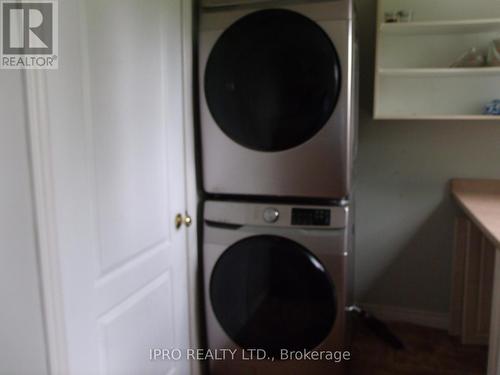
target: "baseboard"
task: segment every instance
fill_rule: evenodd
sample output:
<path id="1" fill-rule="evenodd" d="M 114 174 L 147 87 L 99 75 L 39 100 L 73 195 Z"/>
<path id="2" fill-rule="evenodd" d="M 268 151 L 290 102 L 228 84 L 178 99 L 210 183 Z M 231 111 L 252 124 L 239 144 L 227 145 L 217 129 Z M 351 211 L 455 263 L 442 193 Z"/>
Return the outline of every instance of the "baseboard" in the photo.
<path id="1" fill-rule="evenodd" d="M 361 303 L 362 308 L 373 315 L 377 318 L 383 321 L 391 321 L 406 322 L 427 327 L 448 330 L 449 324 L 449 315 L 446 313 L 441 313 L 422 310 L 418 310 L 398 307 L 373 304 L 365 303 Z"/>

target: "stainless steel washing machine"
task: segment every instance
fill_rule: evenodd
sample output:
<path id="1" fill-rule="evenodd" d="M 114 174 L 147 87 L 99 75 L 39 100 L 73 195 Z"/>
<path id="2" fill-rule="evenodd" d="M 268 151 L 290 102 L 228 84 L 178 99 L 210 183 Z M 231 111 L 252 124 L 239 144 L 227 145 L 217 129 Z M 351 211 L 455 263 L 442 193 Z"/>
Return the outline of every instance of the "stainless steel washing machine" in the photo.
<path id="1" fill-rule="evenodd" d="M 215 194 L 342 199 L 350 196 L 353 153 L 355 141 L 355 71 L 354 64 L 353 8 L 351 0 L 279 0 L 271 1 L 253 0 L 204 0 L 200 17 L 199 46 L 199 97 L 203 188 L 208 193 Z"/>
<path id="2" fill-rule="evenodd" d="M 211 375 L 243 375 L 296 374 L 331 375 L 343 373 L 343 363 L 327 358 L 326 353 L 334 354 L 347 349 L 346 306 L 352 303 L 352 270 L 353 260 L 351 231 L 352 225 L 348 207 L 314 206 L 207 201 L 204 208 L 203 260 L 206 322 L 208 347 L 212 352 L 235 349 L 236 357 L 210 361 Z M 324 353 L 322 358 L 314 360 L 287 356 L 292 352 Z M 257 356 L 257 348 L 266 355 Z"/>

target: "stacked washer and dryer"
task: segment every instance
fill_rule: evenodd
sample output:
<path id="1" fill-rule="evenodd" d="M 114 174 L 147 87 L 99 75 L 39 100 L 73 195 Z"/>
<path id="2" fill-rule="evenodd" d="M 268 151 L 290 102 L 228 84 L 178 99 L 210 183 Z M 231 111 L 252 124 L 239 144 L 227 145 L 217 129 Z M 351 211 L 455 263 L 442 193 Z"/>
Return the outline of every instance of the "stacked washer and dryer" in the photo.
<path id="1" fill-rule="evenodd" d="M 342 365 L 332 360 L 290 360 L 294 352 L 314 351 L 323 356 L 348 349 L 348 323 L 346 307 L 352 304 L 353 256 L 353 217 L 352 172 L 356 145 L 357 99 L 356 49 L 352 0 L 203 0 L 201 4 L 199 35 L 199 97 L 202 181 L 205 196 L 202 257 L 203 261 L 207 347 L 212 350 L 225 349 L 236 350 L 236 357 L 210 362 L 211 375 L 324 374 L 342 374 Z"/>

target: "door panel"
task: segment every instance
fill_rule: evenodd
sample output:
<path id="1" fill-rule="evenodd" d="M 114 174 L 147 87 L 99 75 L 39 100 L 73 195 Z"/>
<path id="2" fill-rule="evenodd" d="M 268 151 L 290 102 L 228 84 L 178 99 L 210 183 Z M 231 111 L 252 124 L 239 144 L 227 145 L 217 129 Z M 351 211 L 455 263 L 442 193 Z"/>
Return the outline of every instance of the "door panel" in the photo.
<path id="1" fill-rule="evenodd" d="M 190 374 L 187 361 L 150 361 L 150 348 L 186 348 L 189 344 L 186 228 L 174 228 L 174 216 L 185 211 L 185 174 L 183 124 L 182 0 L 87 0 L 61 1 L 60 69 L 47 75 L 48 109 L 50 119 L 54 186 L 57 214 L 57 228 L 70 367 L 71 374 Z"/>
<path id="2" fill-rule="evenodd" d="M 166 272 L 146 287 L 135 293 L 127 299 L 99 318 L 100 351 L 102 360 L 102 372 L 106 374 L 165 374 L 165 370 L 161 363 L 155 362 L 146 363 L 139 358 L 149 358 L 149 348 L 153 347 L 160 348 L 170 348 L 175 347 L 175 341 L 171 334 L 174 326 L 171 308 L 172 295 L 170 274 Z M 141 325 L 141 331 L 137 330 L 136 323 L 147 320 L 156 324 Z M 124 353 L 136 353 L 133 357 Z"/>
<path id="3" fill-rule="evenodd" d="M 314 136 L 329 119 L 335 109 L 340 89 L 340 63 L 336 50 L 329 37 L 321 27 L 307 17 L 289 10 L 273 9 L 254 12 L 241 18 L 228 28 L 215 43 L 207 62 L 204 79 L 206 100 L 211 113 L 221 130 L 234 141 L 243 146 L 257 151 L 281 151 L 300 145 Z"/>
<path id="4" fill-rule="evenodd" d="M 282 349 L 297 350 L 311 350 L 319 345 L 330 333 L 336 318 L 337 304 L 335 287 L 325 268 L 319 260 L 303 246 L 292 240 L 280 236 L 260 235 L 245 238 L 230 246 L 217 261 L 210 277 L 210 301 L 216 317 L 228 336 L 241 347 L 246 349 L 255 348 L 265 349 L 267 353 L 278 358 Z"/>
<path id="5" fill-rule="evenodd" d="M 168 205 L 167 166 L 167 120 L 163 108 L 167 100 L 165 93 L 165 62 L 162 58 L 163 39 L 160 26 L 164 20 L 163 1 L 153 1 L 144 6 L 136 1 L 93 1 L 84 2 L 88 23 L 88 56 L 91 116 L 95 163 L 98 227 L 100 244 L 101 272 L 165 243 L 169 237 L 167 222 Z"/>

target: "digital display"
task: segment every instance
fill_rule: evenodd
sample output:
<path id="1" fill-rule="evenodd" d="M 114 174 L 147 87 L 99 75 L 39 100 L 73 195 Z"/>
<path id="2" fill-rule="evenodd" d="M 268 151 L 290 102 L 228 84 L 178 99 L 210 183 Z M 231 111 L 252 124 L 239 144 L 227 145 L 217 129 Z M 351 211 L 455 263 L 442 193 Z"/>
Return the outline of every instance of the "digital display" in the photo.
<path id="1" fill-rule="evenodd" d="M 322 226 L 330 226 L 330 209 L 312 209 L 292 208 L 292 225 L 299 225 Z"/>

